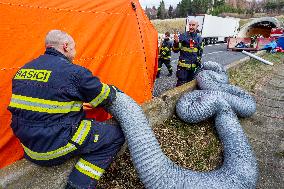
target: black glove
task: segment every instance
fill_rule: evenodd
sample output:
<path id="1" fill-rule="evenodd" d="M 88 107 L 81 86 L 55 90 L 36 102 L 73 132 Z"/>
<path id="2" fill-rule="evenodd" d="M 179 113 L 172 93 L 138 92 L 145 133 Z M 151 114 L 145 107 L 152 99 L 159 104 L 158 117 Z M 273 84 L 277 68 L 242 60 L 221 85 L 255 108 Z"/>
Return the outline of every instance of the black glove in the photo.
<path id="1" fill-rule="evenodd" d="M 117 92 L 124 93 L 124 92 L 120 90 L 120 89 L 113 85 L 110 85 L 110 87 L 111 87 Z"/>

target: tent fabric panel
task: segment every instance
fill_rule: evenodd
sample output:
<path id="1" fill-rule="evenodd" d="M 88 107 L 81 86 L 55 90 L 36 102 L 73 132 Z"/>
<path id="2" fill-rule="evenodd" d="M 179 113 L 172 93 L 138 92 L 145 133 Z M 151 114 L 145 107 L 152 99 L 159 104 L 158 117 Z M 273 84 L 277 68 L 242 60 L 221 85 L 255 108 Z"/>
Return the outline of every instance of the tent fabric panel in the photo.
<path id="1" fill-rule="evenodd" d="M 0 168 L 5 166 L 19 159 L 23 156 L 23 151 L 17 139 L 13 134 L 10 125 L 11 116 L 7 109 L 11 96 L 11 81 L 18 69 L 26 63 L 44 53 L 44 42 L 46 33 L 52 29 L 59 29 L 65 31 L 70 34 L 75 39 L 77 53 L 74 63 L 88 68 L 105 83 L 115 85 L 135 100 L 140 104 L 152 98 L 152 93 L 154 82 L 154 76 L 157 69 L 157 32 L 149 21 L 137 0 L 115 0 L 111 1 L 107 0 L 84 0 L 80 1 L 74 0 L 69 1 L 53 0 L 4 0 L 0 2 L 0 15 L 1 19 L 0 26 L 0 75 L 1 79 L 0 84 L 0 124 L 1 128 L 0 135 Z M 96 117 L 99 121 L 111 117 L 100 109 L 88 113 L 88 117 Z M 135 2 L 137 9 L 134 11 L 130 2 Z M 6 156 L 7 153 L 14 154 L 9 157 Z"/>

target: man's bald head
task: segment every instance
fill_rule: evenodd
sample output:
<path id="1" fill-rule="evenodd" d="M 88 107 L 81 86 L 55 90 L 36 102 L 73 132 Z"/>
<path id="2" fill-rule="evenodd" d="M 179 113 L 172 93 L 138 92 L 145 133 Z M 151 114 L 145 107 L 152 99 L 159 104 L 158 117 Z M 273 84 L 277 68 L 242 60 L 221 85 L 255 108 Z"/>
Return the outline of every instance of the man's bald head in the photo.
<path id="1" fill-rule="evenodd" d="M 45 40 L 45 44 L 46 48 L 53 48 L 65 55 L 68 59 L 72 60 L 75 56 L 76 52 L 75 47 L 75 42 L 71 36 L 65 32 L 60 30 L 50 30 L 46 36 Z"/>
<path id="2" fill-rule="evenodd" d="M 188 23 L 189 28 L 189 32 L 192 33 L 196 32 L 198 25 L 198 21 L 194 20 L 190 20 Z"/>

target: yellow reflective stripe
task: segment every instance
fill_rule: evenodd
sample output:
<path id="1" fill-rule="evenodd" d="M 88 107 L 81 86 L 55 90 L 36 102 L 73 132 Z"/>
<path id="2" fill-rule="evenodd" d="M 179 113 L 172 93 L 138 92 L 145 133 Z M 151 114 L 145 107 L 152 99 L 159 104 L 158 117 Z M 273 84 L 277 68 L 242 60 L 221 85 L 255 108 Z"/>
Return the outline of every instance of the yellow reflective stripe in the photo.
<path id="1" fill-rule="evenodd" d="M 164 50 L 169 51 L 171 50 L 167 47 L 162 47 L 161 50 Z"/>
<path id="2" fill-rule="evenodd" d="M 187 52 L 193 53 L 197 53 L 198 52 L 198 48 L 194 48 L 182 47 L 181 50 Z"/>
<path id="3" fill-rule="evenodd" d="M 25 96 L 20 95 L 12 94 L 12 98 L 15 99 L 16 99 L 32 102 L 44 104 L 49 105 L 63 106 L 67 106 L 72 105 L 77 102 L 78 103 L 83 103 L 79 101 L 63 102 L 55 101 L 43 99 L 31 97 Z"/>
<path id="4" fill-rule="evenodd" d="M 87 120 L 82 120 L 80 124 L 78 129 L 74 135 L 73 136 L 71 140 L 76 143 L 80 145 L 82 145 L 82 143 L 83 143 L 91 128 L 91 121 Z"/>
<path id="5" fill-rule="evenodd" d="M 90 162 L 85 161 L 84 159 L 80 159 L 75 166 L 78 171 L 94 179 L 99 180 L 102 175 L 105 171 L 105 170 L 95 165 L 90 163 Z"/>
<path id="6" fill-rule="evenodd" d="M 36 106 L 26 105 L 18 103 L 10 102 L 9 107 L 17 108 L 31 111 L 44 113 L 55 114 L 61 114 L 61 113 L 63 114 L 68 113 L 72 111 L 80 111 L 81 107 L 73 107 L 70 109 L 52 109 L 40 107 Z"/>
<path id="7" fill-rule="evenodd" d="M 80 111 L 83 103 L 79 101 L 63 102 L 48 100 L 31 97 L 13 94 L 10 102 L 9 107 L 17 108 L 27 110 L 38 112 L 47 113 L 68 113 L 72 111 Z"/>
<path id="8" fill-rule="evenodd" d="M 35 160 L 49 160 L 57 158 L 65 155 L 77 149 L 76 146 L 70 143 L 67 143 L 67 145 L 55 150 L 43 153 L 41 153 L 35 152 L 29 149 L 22 144 L 23 147 L 26 154 L 31 158 Z"/>
<path id="9" fill-rule="evenodd" d="M 179 61 L 178 65 L 182 67 L 189 68 L 195 68 L 196 66 L 196 64 L 189 64 L 183 63 Z"/>
<path id="10" fill-rule="evenodd" d="M 177 47 L 173 47 L 173 50 L 179 50 L 179 47 L 175 48 Z"/>
<path id="11" fill-rule="evenodd" d="M 162 59 L 167 60 L 171 58 L 172 57 L 161 57 Z"/>
<path id="12" fill-rule="evenodd" d="M 108 85 L 107 84 L 103 84 L 102 90 L 101 91 L 99 95 L 89 103 L 94 107 L 98 106 L 101 102 L 107 98 L 110 92 L 110 89 Z"/>

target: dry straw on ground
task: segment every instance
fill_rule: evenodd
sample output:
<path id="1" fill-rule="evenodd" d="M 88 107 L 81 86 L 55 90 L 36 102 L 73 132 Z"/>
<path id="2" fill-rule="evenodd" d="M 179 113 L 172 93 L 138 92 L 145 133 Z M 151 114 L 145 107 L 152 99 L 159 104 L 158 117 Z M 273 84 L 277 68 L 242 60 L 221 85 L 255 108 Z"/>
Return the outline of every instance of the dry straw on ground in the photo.
<path id="1" fill-rule="evenodd" d="M 163 34 L 168 31 L 168 32 L 173 33 L 178 31 L 182 33 L 185 30 L 186 20 L 185 18 L 175 18 L 177 19 L 173 19 L 157 20 L 153 20 L 151 21 L 158 32 L 159 33 L 163 33 Z"/>

